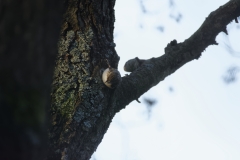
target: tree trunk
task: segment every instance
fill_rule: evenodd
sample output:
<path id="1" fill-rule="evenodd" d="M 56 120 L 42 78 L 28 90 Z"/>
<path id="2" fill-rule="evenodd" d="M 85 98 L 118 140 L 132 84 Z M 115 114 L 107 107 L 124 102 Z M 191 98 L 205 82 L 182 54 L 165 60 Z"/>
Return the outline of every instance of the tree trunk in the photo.
<path id="1" fill-rule="evenodd" d="M 215 39 L 218 33 L 222 31 L 226 32 L 226 25 L 235 18 L 240 15 L 240 0 L 232 0 L 226 4 L 210 14 L 201 27 L 188 39 L 181 43 L 172 40 L 165 49 L 165 54 L 161 57 L 149 59 L 145 61 L 128 76 L 123 77 L 121 84 L 115 89 L 110 89 L 105 86 L 101 79 L 102 70 L 107 69 L 106 58 L 112 67 L 117 68 L 118 64 L 119 58 L 115 50 L 115 45 L 113 41 L 114 17 L 114 9 L 115 0 L 105 0 L 101 1 L 95 0 L 66 0 L 67 9 L 63 21 L 60 39 L 58 45 L 58 54 L 56 62 L 52 92 L 51 121 L 49 132 L 50 140 L 48 154 L 48 159 L 79 160 L 88 160 L 96 149 L 108 128 L 114 115 L 132 101 L 136 99 L 152 87 L 156 85 L 166 77 L 174 72 L 186 63 L 199 58 L 204 50 L 210 45 L 216 44 Z"/>
<path id="2" fill-rule="evenodd" d="M 51 120 L 50 135 L 50 143 L 48 159 L 66 159 L 73 160 L 78 159 L 85 160 L 89 159 L 101 141 L 115 113 L 110 102 L 114 90 L 107 88 L 103 83 L 101 77 L 102 70 L 107 68 L 107 64 L 105 60 L 107 59 L 112 67 L 116 68 L 118 64 L 119 58 L 114 48 L 113 38 L 114 20 L 114 0 L 95 1 L 85 0 L 68 0 L 66 14 L 65 12 L 59 43 L 58 53 L 54 75 L 52 94 Z"/>
<path id="3" fill-rule="evenodd" d="M 5 160 L 12 159 L 38 159 L 42 160 L 45 156 L 44 152 L 48 147 L 47 159 L 72 160 L 78 159 L 85 160 L 89 159 L 101 141 L 114 115 L 132 101 L 136 99 L 152 87 L 156 85 L 166 77 L 174 72 L 189 61 L 199 58 L 203 50 L 209 45 L 216 44 L 215 38 L 220 31 L 227 33 L 225 26 L 240 15 L 240 0 L 232 0 L 210 14 L 201 27 L 188 39 L 181 43 L 173 41 L 165 48 L 165 53 L 162 57 L 147 59 L 129 75 L 124 77 L 120 85 L 115 89 L 109 89 L 103 83 L 101 77 L 102 71 L 107 68 L 106 58 L 112 67 L 117 68 L 119 58 L 115 51 L 115 45 L 113 41 L 114 17 L 114 0 L 65 0 L 66 10 L 63 20 L 61 34 L 58 44 L 58 55 L 56 59 L 57 42 L 60 29 L 61 13 L 61 5 L 60 1 L 28 0 L 23 1 L 3 0 L 0 3 L 0 111 L 0 123 L 1 127 L 0 138 L 0 158 Z M 50 110 L 49 144 L 46 148 L 46 109 Z M 49 99 L 51 79 L 53 72 L 53 68 L 55 57 L 56 61 L 51 97 L 52 99 L 51 108 L 49 108 Z"/>
<path id="4" fill-rule="evenodd" d="M 47 0 L 1 0 L 0 3 L 0 124 L 1 128 L 0 137 L 0 159 L 5 160 L 42 160 L 46 151 L 47 130 L 46 121 L 46 110 L 50 105 L 50 88 L 52 79 L 55 57 L 57 53 L 57 43 L 60 31 L 62 3 L 58 0 L 49 1 Z"/>

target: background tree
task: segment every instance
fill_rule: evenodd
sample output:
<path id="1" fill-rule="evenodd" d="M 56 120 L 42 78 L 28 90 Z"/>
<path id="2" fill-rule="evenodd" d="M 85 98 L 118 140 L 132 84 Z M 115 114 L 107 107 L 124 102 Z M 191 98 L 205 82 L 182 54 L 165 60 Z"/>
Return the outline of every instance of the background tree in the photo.
<path id="1" fill-rule="evenodd" d="M 47 130 L 46 121 L 46 108 L 50 106 L 50 99 L 49 97 L 55 59 L 57 51 L 57 43 L 59 35 L 62 15 L 62 2 L 57 0 L 50 1 L 46 0 L 1 0 L 0 3 L 0 124 L 1 128 L 0 137 L 0 159 L 10 160 L 17 159 L 29 160 L 30 159 L 38 159 L 42 160 L 46 147 Z"/>

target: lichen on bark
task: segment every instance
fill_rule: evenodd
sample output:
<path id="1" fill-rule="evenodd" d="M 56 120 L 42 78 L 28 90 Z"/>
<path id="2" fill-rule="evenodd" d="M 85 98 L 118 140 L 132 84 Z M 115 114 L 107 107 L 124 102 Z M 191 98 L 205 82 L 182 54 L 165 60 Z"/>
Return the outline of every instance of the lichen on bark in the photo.
<path id="1" fill-rule="evenodd" d="M 93 36 L 93 33 L 90 27 L 85 31 L 76 31 L 70 30 L 66 31 L 66 36 L 61 36 L 59 41 L 58 50 L 58 58 L 56 59 L 56 63 L 53 80 L 52 99 L 52 104 L 51 113 L 53 118 L 52 120 L 52 124 L 57 124 L 57 120 L 61 119 L 65 121 L 66 125 L 63 128 L 64 134 L 68 128 L 68 126 L 71 122 L 77 106 L 80 103 L 84 96 L 84 90 L 90 88 L 89 81 L 91 79 L 90 75 L 90 68 L 91 70 L 89 59 L 90 61 L 90 47 Z"/>

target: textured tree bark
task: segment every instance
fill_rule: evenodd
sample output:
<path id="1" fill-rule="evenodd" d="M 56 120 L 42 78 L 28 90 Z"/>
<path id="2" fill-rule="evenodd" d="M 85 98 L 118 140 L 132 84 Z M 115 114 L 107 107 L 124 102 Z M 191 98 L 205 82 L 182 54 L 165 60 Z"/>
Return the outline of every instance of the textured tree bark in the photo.
<path id="1" fill-rule="evenodd" d="M 5 160 L 42 160 L 46 151 L 47 128 L 46 123 L 46 108 L 50 106 L 50 95 L 55 56 L 57 53 L 57 43 L 59 35 L 62 15 L 62 2 L 58 0 L 54 0 L 50 1 L 46 0 L 1 0 L 0 3 L 0 125 L 1 129 L 0 136 L 0 159 Z"/>
<path id="2" fill-rule="evenodd" d="M 152 87 L 156 85 L 167 76 L 173 73 L 182 66 L 191 60 L 198 59 L 206 47 L 215 43 L 215 38 L 219 32 L 226 31 L 226 25 L 232 20 L 240 15 L 240 0 L 233 0 L 211 13 L 203 24 L 196 33 L 182 43 L 172 42 L 165 48 L 165 54 L 158 58 L 153 58 L 146 61 L 128 76 L 123 77 L 122 83 L 114 90 L 107 88 L 103 83 L 101 79 L 101 71 L 108 67 L 104 59 L 108 59 L 112 67 L 117 67 L 119 58 L 114 49 L 115 45 L 113 41 L 114 15 L 114 6 L 115 0 L 105 0 L 101 1 L 95 0 L 66 0 L 67 9 L 63 21 L 60 39 L 58 45 L 58 54 L 56 62 L 52 92 L 51 121 L 49 132 L 50 141 L 47 159 L 82 160 L 88 160 L 96 149 L 108 128 L 114 115 L 132 101 L 136 99 Z"/>
<path id="3" fill-rule="evenodd" d="M 71 160 L 78 159 L 84 160 L 89 159 L 101 141 L 114 115 L 113 107 L 110 102 L 114 90 L 109 89 L 102 83 L 101 76 L 102 69 L 106 69 L 107 65 L 105 59 L 108 59 L 112 67 L 117 67 L 119 58 L 114 49 L 115 45 L 113 42 L 114 16 L 114 0 L 105 0 L 101 1 L 95 0 L 66 0 L 67 10 L 64 17 L 59 44 L 59 46 L 54 75 L 52 94 L 51 121 L 51 126 L 49 131 L 50 139 L 48 159 L 67 159 Z"/>

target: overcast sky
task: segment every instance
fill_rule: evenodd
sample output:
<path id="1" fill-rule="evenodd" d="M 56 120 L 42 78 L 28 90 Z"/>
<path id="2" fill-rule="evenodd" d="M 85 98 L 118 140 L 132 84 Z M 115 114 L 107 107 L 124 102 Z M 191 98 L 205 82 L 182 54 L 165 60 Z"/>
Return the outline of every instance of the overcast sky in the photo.
<path id="1" fill-rule="evenodd" d="M 232 23 L 228 26 L 229 36 L 220 33 L 217 38 L 218 46 L 209 46 L 199 59 L 188 63 L 147 92 L 139 99 L 142 103 L 133 102 L 123 110 L 116 115 L 102 142 L 99 146 L 92 159 L 101 160 L 240 160 L 240 79 L 234 80 L 230 83 L 226 83 L 224 79 L 228 78 L 227 70 L 231 69 L 237 73 L 240 68 L 240 50 L 239 40 L 240 34 L 240 25 L 236 23 Z M 227 0 L 171 0 L 150 0 L 116 0 L 115 12 L 116 10 L 115 37 L 116 49 L 120 57 L 119 69 L 122 75 L 127 74 L 122 69 L 125 62 L 129 59 L 136 57 L 144 59 L 161 56 L 166 46 L 171 40 L 175 39 L 179 42 L 182 42 L 195 32 L 209 14 L 220 6 L 227 2 Z M 146 98 L 154 100 L 158 103 L 149 108 L 144 101 Z M 236 77 L 240 78 L 240 71 Z"/>

